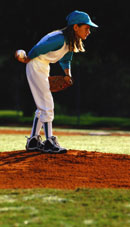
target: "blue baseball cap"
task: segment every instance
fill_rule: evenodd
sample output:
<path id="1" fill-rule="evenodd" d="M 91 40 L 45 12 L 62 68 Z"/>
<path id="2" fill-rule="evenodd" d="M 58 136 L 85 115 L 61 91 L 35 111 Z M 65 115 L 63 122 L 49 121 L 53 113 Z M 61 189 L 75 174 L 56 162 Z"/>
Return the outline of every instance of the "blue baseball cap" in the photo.
<path id="1" fill-rule="evenodd" d="M 68 26 L 70 25 L 84 23 L 82 24 L 87 24 L 94 27 L 98 27 L 98 25 L 97 25 L 94 23 L 93 23 L 91 19 L 87 13 L 80 11 L 76 10 L 72 12 L 66 17 L 66 18 Z"/>

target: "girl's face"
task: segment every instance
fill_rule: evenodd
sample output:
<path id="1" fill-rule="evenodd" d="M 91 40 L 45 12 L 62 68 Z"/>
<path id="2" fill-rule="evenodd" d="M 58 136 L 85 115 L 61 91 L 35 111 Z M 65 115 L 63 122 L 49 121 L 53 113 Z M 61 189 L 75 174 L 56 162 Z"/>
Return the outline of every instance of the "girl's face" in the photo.
<path id="1" fill-rule="evenodd" d="M 84 24 L 80 26 L 77 25 L 79 24 L 75 24 L 73 27 L 74 30 L 77 37 L 83 39 L 81 40 L 85 40 L 90 33 L 90 26 L 86 24 Z"/>

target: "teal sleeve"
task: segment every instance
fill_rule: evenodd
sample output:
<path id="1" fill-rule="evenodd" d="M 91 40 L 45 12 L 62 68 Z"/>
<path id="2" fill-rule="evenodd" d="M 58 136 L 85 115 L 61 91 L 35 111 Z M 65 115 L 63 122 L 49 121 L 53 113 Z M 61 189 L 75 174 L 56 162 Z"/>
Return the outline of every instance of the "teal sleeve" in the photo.
<path id="1" fill-rule="evenodd" d="M 59 63 L 63 70 L 69 68 L 71 68 L 71 63 L 73 55 L 73 52 L 67 52 L 69 53 L 65 54 L 63 58 L 59 60 Z"/>
<path id="2" fill-rule="evenodd" d="M 61 48 L 64 44 L 64 38 L 63 34 L 57 34 L 53 36 L 48 36 L 48 35 L 44 37 L 32 48 L 28 54 L 28 56 L 31 60 L 32 59 L 39 56 L 39 55 L 48 53 L 48 52 L 57 50 Z"/>

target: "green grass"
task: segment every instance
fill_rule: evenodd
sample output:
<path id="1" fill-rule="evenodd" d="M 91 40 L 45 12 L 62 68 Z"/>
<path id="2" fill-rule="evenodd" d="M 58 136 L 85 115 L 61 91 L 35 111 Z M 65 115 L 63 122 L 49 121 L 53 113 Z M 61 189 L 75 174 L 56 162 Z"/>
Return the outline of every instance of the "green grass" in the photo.
<path id="1" fill-rule="evenodd" d="M 55 118 L 55 124 L 62 125 L 80 126 L 83 127 L 83 126 L 90 127 L 102 127 L 119 128 L 130 128 L 130 120 L 129 118 L 111 117 L 100 117 L 92 116 L 89 114 L 84 114 L 80 116 L 80 119 L 77 118 L 77 116 L 72 116 L 56 115 Z"/>
<path id="2" fill-rule="evenodd" d="M 13 117 L 22 116 L 22 111 L 12 110 L 0 110 L 0 115 L 1 119 L 3 117 Z"/>
<path id="3" fill-rule="evenodd" d="M 54 123 L 55 126 L 59 125 L 62 126 L 66 126 L 84 128 L 97 128 L 106 127 L 120 129 L 130 129 L 130 118 L 112 117 L 99 117 L 93 116 L 90 114 L 82 114 L 79 119 L 77 116 L 61 115 L 56 114 L 55 116 Z M 8 110 L 0 110 L 0 123 L 3 125 L 7 124 L 26 125 L 31 125 L 33 120 L 33 116 L 31 117 L 24 117 L 22 111 Z"/>
<path id="4" fill-rule="evenodd" d="M 0 227 L 19 226 L 35 226 L 33 227 L 41 226 L 52 227 L 50 226 L 63 227 L 74 227 L 85 226 L 102 227 L 106 226 L 111 227 L 125 227 L 130 226 L 130 194 L 128 190 L 94 189 L 78 189 L 74 191 L 63 190 L 47 189 L 37 189 L 33 190 L 0 190 Z"/>
<path id="5" fill-rule="evenodd" d="M 109 153 L 128 154 L 130 154 L 130 137 L 128 136 L 112 136 L 108 135 L 113 131 L 97 130 L 78 130 L 64 129 L 60 129 L 56 128 L 58 129 L 54 129 L 54 131 L 61 131 L 61 130 L 65 132 L 78 132 L 87 133 L 90 135 L 72 136 L 58 136 L 58 139 L 61 145 L 62 146 L 67 148 L 68 149 L 80 150 L 93 151 Z M 0 134 L 0 150 L 1 152 L 6 151 L 21 150 L 25 149 L 26 140 L 25 136 L 30 136 L 28 135 L 30 134 L 26 133 L 23 135 L 17 135 L 13 134 L 9 135 L 4 134 Z M 30 129 L 31 131 L 31 128 L 21 128 L 17 127 L 12 129 L 17 130 L 18 130 L 25 129 L 23 130 Z M 123 131 L 116 131 L 119 133 L 123 133 Z M 42 134 L 42 139 L 44 140 L 45 138 Z M 5 127 L 0 127 L 1 130 Z M 8 127 L 5 128 L 8 129 Z M 130 133 L 130 132 L 128 132 L 126 133 Z"/>

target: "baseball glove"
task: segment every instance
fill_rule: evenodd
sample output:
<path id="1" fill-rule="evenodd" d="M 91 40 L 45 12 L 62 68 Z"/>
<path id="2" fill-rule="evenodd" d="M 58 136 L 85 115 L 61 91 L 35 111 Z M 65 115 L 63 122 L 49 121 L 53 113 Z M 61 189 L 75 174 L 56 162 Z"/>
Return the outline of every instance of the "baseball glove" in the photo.
<path id="1" fill-rule="evenodd" d="M 72 79 L 68 76 L 49 76 L 49 78 L 50 88 L 51 92 L 58 92 L 63 90 L 73 85 L 73 83 Z"/>

